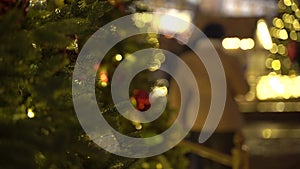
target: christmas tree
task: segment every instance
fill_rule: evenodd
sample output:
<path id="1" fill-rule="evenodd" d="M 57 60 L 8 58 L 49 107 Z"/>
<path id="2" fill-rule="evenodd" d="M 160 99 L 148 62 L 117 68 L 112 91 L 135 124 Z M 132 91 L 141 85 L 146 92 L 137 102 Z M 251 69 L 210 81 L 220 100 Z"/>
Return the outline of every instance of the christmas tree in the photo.
<path id="1" fill-rule="evenodd" d="M 93 142 L 82 129 L 77 118 L 72 101 L 72 74 L 79 52 L 89 37 L 100 28 L 111 21 L 134 12 L 141 12 L 145 10 L 136 6 L 132 1 L 70 0 L 0 0 L 0 28 L 1 32 L 0 39 L 0 67 L 1 71 L 0 82 L 0 134 L 0 168 L 12 169 L 19 168 L 49 168 L 53 169 L 60 168 L 110 169 L 133 168 L 174 168 L 182 169 L 188 164 L 184 156 L 186 150 L 181 147 L 176 147 L 163 154 L 147 158 L 126 158 L 115 155 L 104 150 Z M 110 82 L 113 73 L 120 61 L 140 49 L 150 47 L 158 48 L 157 35 L 148 34 L 128 38 L 114 46 L 107 54 L 101 63 L 93 66 L 98 75 L 96 81 L 96 93 L 99 106 L 110 125 L 120 132 L 129 136 L 142 137 L 151 136 L 160 133 L 170 126 L 167 113 L 163 113 L 161 117 L 150 124 L 133 123 L 119 114 L 110 96 Z M 144 71 L 137 75 L 131 84 L 129 93 L 133 104 L 138 109 L 142 111 L 149 109 L 149 93 L 151 89 L 157 82 L 150 78 L 151 71 Z M 113 24 L 110 31 L 115 31 Z M 80 80 L 75 83 L 81 84 Z"/>
<path id="2" fill-rule="evenodd" d="M 300 27 L 299 20 L 300 16 L 299 3 L 297 0 L 278 0 L 278 15 L 272 19 L 272 26 L 270 30 L 271 36 L 272 36 L 273 44 L 269 51 L 272 53 L 266 62 L 266 66 L 272 71 L 276 72 L 277 74 L 290 75 L 294 75 L 298 73 L 299 62 L 299 58 L 297 55 L 299 51 L 299 35 Z"/>

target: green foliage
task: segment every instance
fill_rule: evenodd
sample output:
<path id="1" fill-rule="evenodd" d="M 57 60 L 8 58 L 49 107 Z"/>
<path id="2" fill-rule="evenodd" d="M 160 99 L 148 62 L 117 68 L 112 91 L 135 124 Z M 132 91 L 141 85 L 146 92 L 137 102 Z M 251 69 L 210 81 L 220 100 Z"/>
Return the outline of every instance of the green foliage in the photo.
<path id="1" fill-rule="evenodd" d="M 300 42 L 299 35 L 299 4 L 298 0 L 293 0 L 291 5 L 286 5 L 284 0 L 278 0 L 278 14 L 273 20 L 273 25 L 271 29 L 271 32 L 273 44 L 273 49 L 270 50 L 271 52 L 268 58 L 275 60 L 279 60 L 281 64 L 280 69 L 276 70 L 270 67 L 270 70 L 279 74 L 288 75 L 299 73 L 299 40 Z M 288 37 L 280 37 L 279 32 L 286 32 Z M 294 52 L 288 50 L 294 50 L 298 53 L 294 54 L 290 54 Z"/>
<path id="2" fill-rule="evenodd" d="M 100 0 L 65 0 L 62 6 L 61 2 L 48 0 L 48 7 L 31 7 L 26 16 L 22 10 L 13 8 L 0 18 L 0 97 L 0 168 L 11 169 L 21 168 L 40 169 L 46 168 L 53 169 L 67 168 L 82 169 L 92 169 L 153 168 L 159 163 L 166 168 L 178 168 L 178 160 L 179 156 L 175 158 L 177 152 L 184 152 L 172 150 L 167 154 L 145 159 L 132 159 L 120 157 L 107 152 L 95 145 L 86 135 L 80 126 L 73 108 L 71 87 L 72 83 L 72 72 L 78 53 L 88 37 L 106 23 L 126 14 L 106 1 Z M 139 137 L 143 135 L 141 131 L 137 132 L 133 124 L 119 115 L 114 108 L 111 98 L 107 97 L 110 90 L 109 86 L 105 88 L 97 87 L 98 98 L 105 103 L 99 106 L 105 111 L 104 115 L 111 125 L 119 131 L 129 135 Z M 108 74 L 112 75 L 116 65 L 111 58 L 118 53 L 124 54 L 136 51 L 142 46 L 147 47 L 151 46 L 145 41 L 141 43 L 134 38 L 119 44 L 108 53 L 104 61 Z M 164 114 L 164 117 L 156 122 L 157 128 L 146 127 L 144 133 L 160 133 L 159 129 L 166 128 L 164 119 L 168 117 Z M 34 117 L 27 115 L 28 111 L 34 113 Z M 143 79 L 147 76 L 139 76 Z"/>

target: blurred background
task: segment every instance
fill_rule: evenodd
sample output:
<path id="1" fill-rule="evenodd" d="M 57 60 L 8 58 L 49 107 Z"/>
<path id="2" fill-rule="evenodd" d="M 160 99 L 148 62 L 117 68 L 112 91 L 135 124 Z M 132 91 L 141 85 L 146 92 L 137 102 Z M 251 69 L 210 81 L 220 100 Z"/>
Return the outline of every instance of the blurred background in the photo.
<path id="1" fill-rule="evenodd" d="M 161 169 L 165 168 L 184 169 L 189 165 L 185 155 L 190 150 L 183 146 L 177 146 L 164 154 L 144 159 L 132 159 L 113 155 L 94 144 L 81 128 L 72 104 L 72 83 L 76 85 L 85 85 L 85 77 L 71 77 L 77 57 L 86 40 L 102 26 L 119 17 L 134 13 L 132 23 L 139 29 L 154 27 L 163 32 L 164 35 L 149 34 L 131 37 L 119 43 L 110 50 L 101 63 L 95 64 L 92 69 L 98 72 L 95 82 L 98 104 L 104 115 L 111 125 L 121 133 L 136 137 L 149 137 L 160 133 L 170 126 L 170 109 L 152 124 L 143 124 L 129 121 L 116 113 L 115 105 L 110 96 L 110 86 L 113 73 L 119 63 L 126 58 L 129 58 L 128 66 L 138 63 L 132 53 L 143 48 L 162 48 L 179 55 L 187 51 L 187 46 L 183 44 L 194 40 L 189 22 L 201 29 L 210 22 L 217 22 L 224 26 L 226 35 L 222 39 L 222 47 L 228 56 L 236 58 L 243 68 L 244 76 L 250 86 L 249 93 L 236 99 L 246 124 L 242 129 L 244 140 L 241 150 L 247 153 L 248 169 L 294 169 L 300 167 L 300 78 L 299 74 L 300 68 L 300 5 L 298 0 L 141 0 L 132 1 L 110 0 L 0 0 L 0 7 L 0 127 L 0 168 L 6 169 L 23 168 L 76 168 L 80 169 L 105 168 L 113 169 L 126 168 Z M 144 111 L 151 107 L 149 100 L 149 92 L 158 96 L 167 96 L 168 78 L 161 78 L 161 72 L 155 73 L 163 64 L 165 57 L 163 52 L 153 53 L 153 62 L 148 70 L 137 75 L 130 86 L 129 96 L 132 103 L 138 110 Z M 111 30 L 102 36 L 122 36 L 122 30 L 110 24 Z M 169 15 L 183 19 L 187 24 L 177 23 Z M 222 162 L 234 168 L 231 157 L 225 157 L 230 162 Z M 159 17 L 146 12 L 160 12 L 165 15 Z M 200 147 L 199 152 L 212 152 Z M 179 43 L 178 37 L 184 41 Z M 100 141 L 108 141 L 100 137 Z M 119 149 L 118 145 L 111 145 Z M 100 135 L 95 132 L 95 137 Z"/>

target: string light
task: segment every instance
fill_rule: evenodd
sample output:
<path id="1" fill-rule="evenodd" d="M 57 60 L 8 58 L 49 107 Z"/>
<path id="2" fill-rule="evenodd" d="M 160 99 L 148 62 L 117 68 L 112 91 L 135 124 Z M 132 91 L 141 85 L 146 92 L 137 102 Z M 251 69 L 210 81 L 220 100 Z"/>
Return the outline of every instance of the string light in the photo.
<path id="1" fill-rule="evenodd" d="M 30 107 L 27 111 L 27 114 L 28 118 L 34 118 L 35 116 L 35 114 L 31 108 Z"/>

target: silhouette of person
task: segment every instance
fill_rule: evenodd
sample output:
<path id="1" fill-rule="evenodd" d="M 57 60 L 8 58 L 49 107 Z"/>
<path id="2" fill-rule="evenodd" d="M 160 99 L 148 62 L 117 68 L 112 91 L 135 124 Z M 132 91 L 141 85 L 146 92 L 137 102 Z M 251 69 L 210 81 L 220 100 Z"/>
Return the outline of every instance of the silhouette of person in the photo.
<path id="1" fill-rule="evenodd" d="M 217 128 L 211 137 L 203 144 L 220 152 L 230 154 L 231 150 L 234 146 L 233 139 L 235 133 L 241 130 L 243 123 L 242 115 L 239 111 L 238 106 L 235 100 L 235 96 L 246 94 L 248 91 L 248 84 L 245 79 L 242 69 L 239 64 L 239 62 L 234 57 L 226 55 L 221 43 L 221 41 L 225 34 L 223 26 L 217 23 L 210 23 L 203 29 L 203 33 L 209 38 L 199 38 L 195 44 L 197 49 L 201 51 L 201 53 L 204 57 L 212 49 L 208 47 L 209 42 L 213 45 L 216 50 L 223 65 L 226 78 L 227 90 L 226 101 L 224 111 L 220 122 Z M 211 96 L 211 87 L 208 74 L 201 60 L 197 57 L 195 53 L 191 51 L 187 51 L 179 57 L 186 63 L 193 73 L 198 84 L 200 96 L 200 106 L 197 118 L 187 139 L 193 142 L 198 142 L 200 132 L 209 132 L 207 131 L 202 131 L 203 126 L 210 108 Z M 184 114 L 187 120 L 182 123 L 189 123 L 189 110 L 188 105 L 181 105 L 180 92 L 176 82 L 171 80 L 169 88 L 169 92 L 168 99 L 170 108 L 179 110 L 180 106 L 186 106 Z M 228 167 L 200 157 L 191 153 L 188 156 L 190 163 L 189 169 L 200 169 L 204 168 L 215 169 L 227 169 Z M 180 66 L 175 70 L 180 71 Z M 187 100 L 190 98 L 182 98 Z"/>

